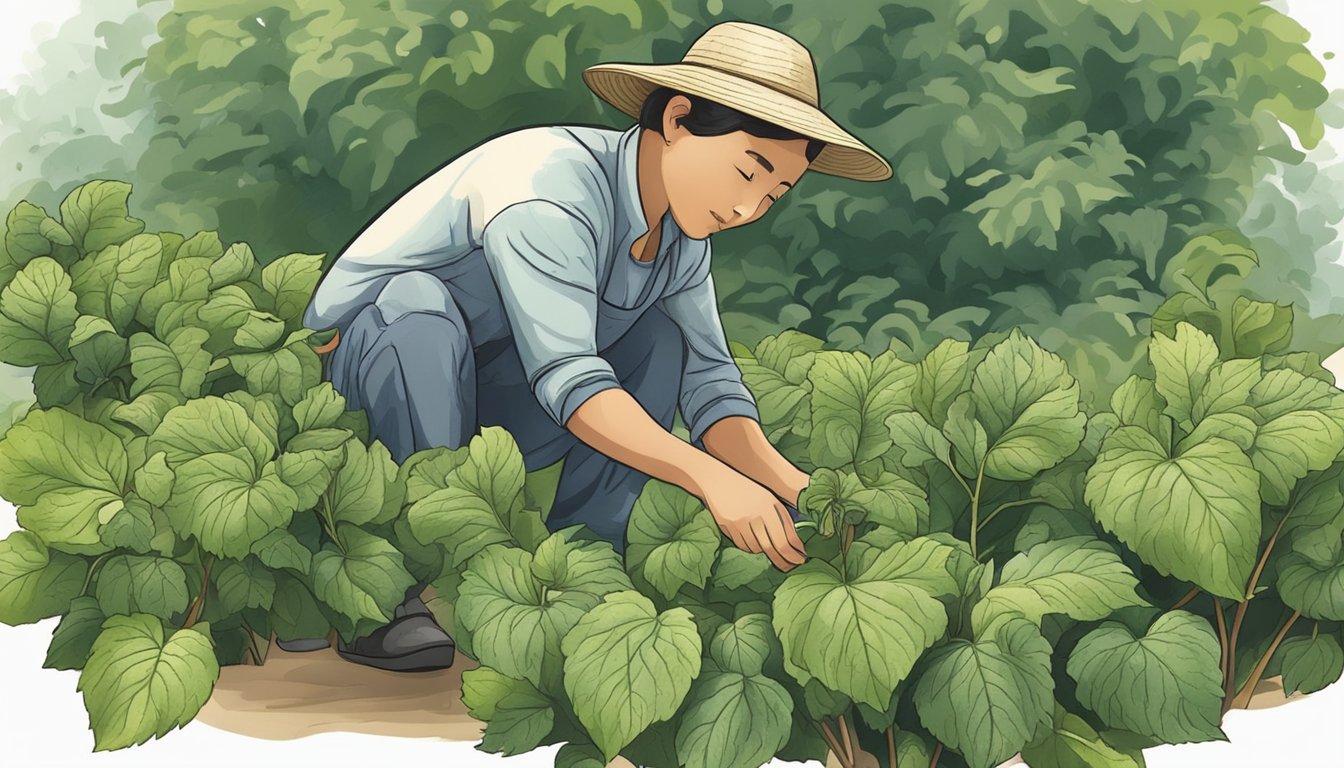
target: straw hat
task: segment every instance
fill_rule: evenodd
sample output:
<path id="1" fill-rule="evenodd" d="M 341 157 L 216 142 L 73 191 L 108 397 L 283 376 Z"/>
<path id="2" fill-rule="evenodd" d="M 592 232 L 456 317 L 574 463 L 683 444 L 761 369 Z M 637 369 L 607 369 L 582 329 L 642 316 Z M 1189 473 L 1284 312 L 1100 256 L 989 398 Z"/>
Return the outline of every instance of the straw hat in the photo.
<path id="1" fill-rule="evenodd" d="M 679 63 L 663 64 L 605 63 L 589 67 L 583 73 L 584 82 L 601 98 L 637 120 L 646 97 L 660 85 L 709 99 L 826 143 L 809 167 L 811 171 L 865 181 L 879 181 L 892 177 L 892 169 L 885 159 L 838 125 L 819 108 L 816 67 L 809 51 L 795 39 L 768 27 L 744 22 L 725 22 L 713 26 L 696 39 Z"/>

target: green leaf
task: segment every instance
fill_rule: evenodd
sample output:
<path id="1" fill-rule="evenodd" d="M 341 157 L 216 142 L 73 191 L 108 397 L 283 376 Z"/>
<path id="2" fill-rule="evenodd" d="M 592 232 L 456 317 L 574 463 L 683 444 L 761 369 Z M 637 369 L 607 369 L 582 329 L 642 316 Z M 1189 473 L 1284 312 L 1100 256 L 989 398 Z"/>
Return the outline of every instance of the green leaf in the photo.
<path id="1" fill-rule="evenodd" d="M 470 458 L 469 445 L 453 449 L 441 446 L 416 452 L 401 463 L 399 474 L 406 482 L 406 502 L 411 505 L 437 490 L 450 488 L 448 479 L 451 473 Z M 296 406 L 296 418 L 298 418 L 298 406 Z"/>
<path id="2" fill-rule="evenodd" d="M 108 321 L 100 317 L 81 315 L 76 321 L 75 328 L 70 338 L 70 352 L 75 362 L 75 376 L 78 381 L 95 387 L 128 362 L 128 344 L 126 339 L 118 335 Z"/>
<path id="3" fill-rule="evenodd" d="M 1340 525 L 1336 524 L 1318 529 L 1298 529 L 1292 538 L 1290 551 L 1279 560 L 1277 586 L 1283 602 L 1306 617 L 1321 620 L 1344 620 L 1344 545 L 1341 541 Z"/>
<path id="4" fill-rule="evenodd" d="M 964 476 L 974 478 L 978 476 L 990 446 L 986 430 L 976 417 L 973 394 L 968 391 L 957 397 L 949 407 L 947 418 L 942 427 L 942 433 L 946 442 L 952 446 L 954 467 Z"/>
<path id="5" fill-rule="evenodd" d="M 272 573 L 255 557 L 248 557 L 241 561 L 226 561 L 219 564 L 212 575 L 219 597 L 218 609 L 225 614 L 241 613 L 245 608 L 256 607 L 270 610 L 275 593 L 276 582 Z"/>
<path id="6" fill-rule="evenodd" d="M 130 328 L 145 293 L 157 282 L 163 253 L 162 240 L 156 235 L 138 234 L 124 242 L 107 247 L 73 265 L 70 271 L 73 288 L 78 297 L 77 307 L 82 313 L 103 318 L 109 321 L 118 333 L 125 334 Z"/>
<path id="7" fill-rule="evenodd" d="M 348 434 L 341 436 L 341 442 L 333 448 L 318 448 L 282 453 L 276 463 L 279 476 L 298 496 L 297 508 L 303 510 L 315 507 L 320 497 L 328 488 L 335 473 L 345 462 L 346 452 L 343 444 L 350 438 Z M 291 441 L 292 447 L 296 441 Z"/>
<path id="8" fill-rule="evenodd" d="M 775 580 L 764 577 L 772 577 L 779 572 L 764 553 L 750 553 L 736 547 L 726 547 L 719 551 L 712 578 L 714 584 L 724 589 L 735 589 L 750 585 L 760 579 L 772 582 Z"/>
<path id="9" fill-rule="evenodd" d="M 165 557 L 133 555 L 117 555 L 108 559 L 98 571 L 95 594 L 102 610 L 106 615 L 121 614 L 148 613 L 166 620 L 187 609 L 190 599 L 185 571 L 176 561 Z"/>
<path id="10" fill-rule="evenodd" d="M 462 701 L 472 716 L 487 723 L 480 750 L 492 753 L 512 755 L 528 752 L 538 747 L 554 725 L 554 711 L 549 700 L 530 683 L 503 675 L 488 667 L 479 667 L 465 671 L 462 676 Z"/>
<path id="11" fill-rule="evenodd" d="M 329 513 L 335 521 L 361 525 L 387 522 L 399 515 L 404 492 L 397 480 L 398 467 L 385 446 L 377 440 L 367 446 L 358 441 L 351 440 L 344 443 L 344 462 L 335 473 L 327 491 L 330 501 Z"/>
<path id="12" fill-rule="evenodd" d="M 555 757 L 555 768 L 606 768 L 607 761 L 603 760 L 601 753 L 595 745 L 575 742 L 571 741 L 561 746 Z"/>
<path id="13" fill-rule="evenodd" d="M 701 669 L 701 642 L 688 610 L 679 607 L 658 614 L 650 600 L 637 592 L 623 591 L 607 595 L 602 603 L 588 612 L 562 640 L 565 688 L 577 716 L 608 762 L 652 723 L 673 717 Z"/>
<path id="14" fill-rule="evenodd" d="M 340 549 L 328 543 L 312 559 L 312 580 L 316 596 L 355 625 L 363 618 L 383 625 L 392 619 L 394 609 L 404 600 L 406 591 L 414 582 L 414 578 L 406 571 L 402 555 L 386 540 L 350 525 L 338 525 L 337 534 L 345 546 Z"/>
<path id="15" fill-rule="evenodd" d="M 346 410 L 346 399 L 336 391 L 330 382 L 323 382 L 309 390 L 293 408 L 293 415 L 299 431 L 314 429 L 335 427 L 338 419 Z"/>
<path id="16" fill-rule="evenodd" d="M 685 711 L 680 720 L 676 736 L 677 756 L 684 766 L 699 768 L 756 768 L 769 762 L 790 738 L 793 702 L 787 691 L 778 683 L 760 674 L 710 671 L 697 679 L 687 698 Z"/>
<path id="17" fill-rule="evenodd" d="M 950 454 L 951 444 L 938 428 L 934 426 L 918 413 L 911 411 L 893 413 L 886 421 L 894 445 L 904 449 L 900 459 L 902 465 L 909 468 L 919 467 L 929 461 L 944 461 Z"/>
<path id="18" fill-rule="evenodd" d="M 229 453 L 211 453 L 176 465 L 173 492 L 164 509 L 176 529 L 196 536 L 204 549 L 222 557 L 241 558 L 250 552 L 253 545 L 274 530 L 287 526 L 298 507 L 298 497 L 279 476 L 274 462 L 268 462 L 258 473 L 244 449 L 236 449 Z"/>
<path id="19" fill-rule="evenodd" d="M 964 755 L 969 765 L 990 767 L 1011 757 L 1051 722 L 1054 683 L 1050 665 L 1051 647 L 1034 624 L 1021 618 L 1010 618 L 995 625 L 989 636 L 970 642 L 955 639 L 932 652 L 915 688 L 912 696 L 921 721 L 938 740 Z"/>
<path id="20" fill-rule="evenodd" d="M 245 243 L 235 243 L 216 257 L 209 269 L 210 281 L 210 289 L 215 290 L 224 286 L 244 281 L 250 278 L 257 266 L 257 262 L 251 248 Z M 213 241 L 208 243 L 211 250 L 221 248 L 217 233 L 200 233 L 182 246 L 184 250 L 198 237 L 213 236 Z"/>
<path id="21" fill-rule="evenodd" d="M 491 544 L 514 541 L 530 550 L 537 543 L 534 532 L 544 530 L 537 511 L 523 509 L 521 498 L 525 471 L 522 456 L 512 437 L 501 427 L 487 426 L 466 445 L 466 459 L 449 472 L 444 481 L 447 487 L 431 492 L 410 506 L 406 513 L 414 536 L 423 543 L 442 542 L 450 553 L 452 567 L 457 567 Z M 408 489 L 414 484 L 408 479 Z"/>
<path id="22" fill-rule="evenodd" d="M 143 466 L 136 470 L 134 474 L 134 484 L 136 492 L 148 502 L 157 506 L 163 506 L 169 498 L 174 481 L 174 474 L 167 464 L 165 452 L 159 451 L 152 455 Z"/>
<path id="23" fill-rule="evenodd" d="M 236 331 L 233 337 L 233 343 L 240 348 L 255 350 L 266 350 L 278 343 L 284 333 L 285 327 L 284 321 L 269 313 L 256 310 L 251 310 L 246 313 L 246 318 Z"/>
<path id="24" fill-rule="evenodd" d="M 146 392 L 130 402 L 119 406 L 113 411 L 112 418 L 119 422 L 132 426 L 144 434 L 152 434 L 158 427 L 169 410 L 185 402 L 185 398 L 179 390 Z"/>
<path id="25" fill-rule="evenodd" d="M 1308 694 L 1321 690 L 1339 680 L 1344 671 L 1344 651 L 1334 634 L 1315 634 L 1311 637 L 1301 636 L 1289 638 L 1282 643 L 1278 652 L 1282 661 L 1284 695 L 1290 695 L 1296 691 Z"/>
<path id="26" fill-rule="evenodd" d="M 1101 524 L 1160 572 L 1193 582 L 1211 593 L 1241 601 L 1257 552 L 1261 527 L 1259 474 L 1243 451 L 1226 439 L 1211 437 L 1171 457 L 1166 446 L 1140 427 L 1120 426 L 1107 435 L 1096 463 L 1087 472 L 1085 497 Z"/>
<path id="27" fill-rule="evenodd" d="M 217 231 L 201 231 L 182 242 L 174 258 L 207 258 L 213 263 L 217 262 L 224 254 L 224 249 Z"/>
<path id="28" fill-rule="evenodd" d="M 1260 490 L 1267 503 L 1285 506 L 1293 486 L 1310 471 L 1320 471 L 1331 465 L 1344 447 L 1344 392 L 1331 385 L 1289 369 L 1278 369 L 1266 373 L 1251 390 L 1251 402 L 1260 423 L 1249 457 L 1264 479 Z"/>
<path id="29" fill-rule="evenodd" d="M 0 285 L 7 284 L 16 272 L 34 259 L 52 254 L 56 244 L 72 245 L 73 241 L 63 227 L 48 215 L 45 210 L 26 201 L 20 201 L 7 217 L 5 226 L 4 249 L 0 249 L 0 256 L 8 253 L 8 260 L 0 260 Z"/>
<path id="30" fill-rule="evenodd" d="M 762 613 L 751 613 L 740 617 L 734 622 L 725 624 L 717 629 L 710 643 L 710 656 L 722 670 L 749 676 L 760 675 L 775 641 L 769 617 Z"/>
<path id="31" fill-rule="evenodd" d="M 66 612 L 74 598 L 80 594 L 87 569 L 85 561 L 77 557 L 49 550 L 35 534 L 18 529 L 0 542 L 0 622 L 13 626 L 32 623 Z"/>
<path id="32" fill-rule="evenodd" d="M 809 416 L 808 401 L 807 373 L 822 345 L 822 340 L 791 329 L 764 339 L 756 346 L 755 356 L 735 357 L 745 383 L 755 398 L 767 434 L 773 434 L 794 424 L 797 420 Z"/>
<path id="33" fill-rule="evenodd" d="M 60 205 L 62 224 L 71 236 L 75 245 L 84 253 L 97 252 L 112 244 L 119 243 L 143 231 L 145 225 L 143 221 L 128 216 L 127 200 L 131 192 L 131 185 L 122 181 L 95 180 L 79 186 L 69 194 Z"/>
<path id="34" fill-rule="evenodd" d="M 99 537 L 107 548 L 125 548 L 140 554 L 148 554 L 157 550 L 171 539 L 172 533 L 165 519 L 145 500 L 132 493 L 124 500 L 118 499 L 99 510 Z"/>
<path id="35" fill-rule="evenodd" d="M 105 618 L 95 598 L 81 595 L 71 602 L 68 613 L 63 616 L 53 634 L 43 666 L 48 669 L 72 670 L 83 669 L 88 659 L 94 642 L 100 633 Z"/>
<path id="36" fill-rule="evenodd" d="M 1155 330 L 1151 338 L 1149 352 L 1156 374 L 1156 388 L 1166 401 L 1164 412 L 1178 423 L 1192 422 L 1196 400 L 1208 382 L 1211 371 L 1218 358 L 1219 351 L 1212 336 L 1185 322 L 1177 322 L 1174 336 L 1169 337 Z"/>
<path id="37" fill-rule="evenodd" d="M 972 609 L 971 618 L 976 637 L 981 636 L 992 624 L 1009 616 L 1023 616 L 1039 627 L 1041 619 L 1046 613 L 1062 613 L 1080 621 L 1103 619 L 1121 607 L 1147 605 L 1134 590 L 1139 581 L 1108 544 L 1089 536 L 1076 536 L 1043 543 L 1015 556 L 1004 565 L 999 584 L 991 589 Z"/>
<path id="38" fill-rule="evenodd" d="M 151 455 L 164 450 L 167 464 L 176 471 L 179 465 L 191 460 L 213 454 L 229 454 L 242 450 L 254 470 L 259 472 L 274 455 L 276 448 L 263 430 L 253 423 L 245 409 L 237 403 L 213 396 L 194 400 L 170 411 L 150 438 L 147 452 Z"/>
<path id="39" fill-rule="evenodd" d="M 11 427 L 0 442 L 0 496 L 16 505 L 36 505 L 44 494 L 53 491 L 88 489 L 121 496 L 127 477 L 127 455 L 121 440 L 104 426 L 83 419 L 63 409 L 32 410 L 19 422 Z"/>
<path id="40" fill-rule="evenodd" d="M 887 418 L 901 407 L 903 395 L 916 373 L 915 366 L 901 360 L 889 352 L 873 358 L 858 352 L 824 351 L 818 353 L 807 375 L 812 388 L 810 452 L 817 467 L 839 467 L 863 463 L 882 456 L 892 447 L 891 433 L 886 424 Z"/>
<path id="41" fill-rule="evenodd" d="M 627 544 L 626 555 L 627 566 L 670 600 L 684 584 L 703 587 L 713 565 L 722 536 L 712 515 L 697 498 L 678 487 L 655 479 L 647 483 L 632 510 L 626 533 Z"/>
<path id="42" fill-rule="evenodd" d="M 1077 698 L 1110 726 L 1175 743 L 1226 739 L 1219 727 L 1223 694 L 1219 643 L 1207 621 L 1201 617 L 1179 610 L 1161 614 L 1143 637 L 1136 638 L 1124 624 L 1108 620 L 1082 638 L 1068 658 L 1067 673 L 1078 683 Z"/>
<path id="43" fill-rule="evenodd" d="M 310 590 L 298 579 L 280 572 L 276 577 L 276 586 L 269 619 L 278 639 L 282 640 L 307 639 L 327 636 L 331 626 Z"/>
<path id="44" fill-rule="evenodd" d="M 1111 396 L 1111 405 L 1120 425 L 1136 426 L 1153 435 L 1163 444 L 1169 444 L 1172 436 L 1171 421 L 1163 415 L 1166 403 L 1159 394 L 1153 381 L 1132 374 Z"/>
<path id="45" fill-rule="evenodd" d="M 130 353 L 132 372 L 135 378 L 130 393 L 133 398 L 145 393 L 164 392 L 189 399 L 198 397 L 203 393 L 205 377 L 212 363 L 211 355 L 203 348 L 209 332 L 199 328 L 183 327 L 169 333 L 166 344 L 147 333 L 136 333 L 130 339 Z"/>
<path id="46" fill-rule="evenodd" d="M 296 326 L 300 324 L 304 312 L 321 277 L 324 254 L 293 253 L 274 260 L 262 269 L 262 286 L 274 299 L 274 313 L 285 322 Z"/>
<path id="47" fill-rule="evenodd" d="M 49 491 L 41 496 L 36 504 L 20 507 L 17 514 L 19 525 L 38 535 L 49 547 L 73 554 L 95 555 L 112 549 L 102 541 L 99 532 L 100 512 L 114 504 L 119 508 L 122 501 L 120 496 L 105 491 L 85 488 L 63 488 Z M 108 514 L 117 511 L 113 508 Z"/>
<path id="48" fill-rule="evenodd" d="M 0 292 L 0 361 L 17 366 L 28 366 L 57 363 L 67 358 L 70 337 L 74 330 L 78 312 L 75 295 L 71 289 L 71 281 L 64 268 L 53 259 L 44 256 L 31 260 Z"/>
<path id="49" fill-rule="evenodd" d="M 1044 738 L 1023 748 L 1022 757 L 1031 767 L 1050 768 L 1142 768 L 1146 765 L 1141 753 L 1137 755 L 1127 754 L 1106 743 L 1098 733 L 1082 718 L 1068 712 L 1056 702 L 1053 727 Z"/>
<path id="50" fill-rule="evenodd" d="M 908 676 L 917 658 L 947 630 L 947 612 L 925 587 L 931 578 L 954 590 L 956 586 L 947 570 L 936 576 L 939 566 L 931 566 L 926 539 L 897 545 L 879 555 L 854 578 L 848 578 L 829 563 L 815 558 L 791 570 L 773 599 L 773 624 L 782 642 L 786 669 L 802 684 L 814 676 L 829 688 L 879 709 L 885 709 L 897 684 Z"/>
<path id="51" fill-rule="evenodd" d="M 260 561 L 271 568 L 277 569 L 288 568 L 306 574 L 310 572 L 313 554 L 291 533 L 285 529 L 276 529 L 265 536 L 252 546 L 252 552 Z"/>
<path id="52" fill-rule="evenodd" d="M 938 343 L 916 366 L 916 375 L 911 385 L 911 399 L 914 411 L 925 423 L 936 428 L 941 427 L 951 402 L 966 389 L 970 379 L 969 344 L 962 340 L 947 338 Z"/>
<path id="53" fill-rule="evenodd" d="M 975 406 L 976 419 L 985 427 L 989 448 L 985 458 L 985 474 L 1006 481 L 1026 480 L 1070 456 L 1081 444 L 1085 431 L 1086 416 L 1079 410 L 1079 387 L 1061 358 L 1044 350 L 1015 327 L 1007 339 L 994 346 L 974 371 L 970 390 Z"/>
<path id="54" fill-rule="evenodd" d="M 246 380 L 249 389 L 253 394 L 272 393 L 280 395 L 287 404 L 297 403 L 311 387 L 316 385 L 321 379 L 321 362 L 311 346 L 305 341 L 310 332 L 305 330 L 290 334 L 280 348 L 270 351 L 232 354 L 227 358 L 237 372 Z"/>
<path id="55" fill-rule="evenodd" d="M 191 721 L 209 697 L 220 672 L 208 626 L 204 623 L 177 630 L 165 640 L 163 625 L 157 617 L 138 614 L 131 616 L 113 616 L 108 619 L 101 634 L 95 642 L 77 687 L 82 693 L 95 739 L 95 751 L 117 749 L 146 742 L 151 736 L 158 737 Z"/>

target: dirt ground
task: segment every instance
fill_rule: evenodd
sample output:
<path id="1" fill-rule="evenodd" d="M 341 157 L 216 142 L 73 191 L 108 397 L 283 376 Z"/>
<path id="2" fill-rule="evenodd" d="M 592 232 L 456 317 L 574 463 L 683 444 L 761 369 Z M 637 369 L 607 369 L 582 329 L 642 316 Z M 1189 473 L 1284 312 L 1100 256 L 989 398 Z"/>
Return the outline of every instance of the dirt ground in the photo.
<path id="1" fill-rule="evenodd" d="M 260 739 L 287 740 L 324 732 L 342 731 L 388 736 L 474 742 L 480 739 L 484 725 L 470 716 L 461 700 L 462 673 L 479 665 L 459 653 L 455 664 L 447 670 L 413 673 L 388 672 L 345 661 L 330 648 L 306 653 L 288 653 L 272 645 L 263 666 L 239 665 L 224 667 L 211 697 L 196 719 L 217 728 Z M 1301 693 L 1285 699 L 1280 676 L 1262 681 L 1252 699 L 1250 709 L 1265 709 L 1305 699 Z M 443 620 L 449 607 L 432 597 L 432 589 L 426 592 L 427 603 Z M 608 768 L 634 768 L 629 762 L 619 757 Z M 1018 759 L 1011 759 L 1004 766 L 1023 764 Z"/>

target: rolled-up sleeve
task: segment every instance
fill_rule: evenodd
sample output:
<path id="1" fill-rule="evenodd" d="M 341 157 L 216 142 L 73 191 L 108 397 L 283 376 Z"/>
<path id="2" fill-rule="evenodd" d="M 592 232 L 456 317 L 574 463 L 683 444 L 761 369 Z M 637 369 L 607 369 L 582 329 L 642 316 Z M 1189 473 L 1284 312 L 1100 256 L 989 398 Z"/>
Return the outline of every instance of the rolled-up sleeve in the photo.
<path id="1" fill-rule="evenodd" d="M 548 415 L 563 427 L 577 408 L 596 392 L 621 386 L 610 364 L 596 353 L 597 289 L 597 239 L 590 224 L 578 215 L 550 201 L 533 200 L 509 206 L 494 216 L 482 231 L 482 250 L 493 277 L 531 390 Z"/>
<path id="2" fill-rule="evenodd" d="M 659 300 L 660 307 L 682 330 L 686 345 L 686 360 L 681 379 L 680 409 L 692 443 L 703 449 L 702 436 L 712 424 L 725 417 L 739 415 L 760 421 L 756 402 L 743 381 L 740 370 L 731 356 L 720 321 L 713 282 L 706 263 L 702 276 L 694 280 L 692 284 Z"/>

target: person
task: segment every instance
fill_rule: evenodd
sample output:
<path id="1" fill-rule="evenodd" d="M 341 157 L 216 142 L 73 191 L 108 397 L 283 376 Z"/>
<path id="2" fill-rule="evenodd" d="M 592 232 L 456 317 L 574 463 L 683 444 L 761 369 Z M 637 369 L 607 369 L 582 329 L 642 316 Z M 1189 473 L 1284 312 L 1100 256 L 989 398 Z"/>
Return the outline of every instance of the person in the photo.
<path id="1" fill-rule="evenodd" d="M 370 437 L 382 441 L 398 462 L 427 447 L 461 447 L 484 425 L 503 425 L 517 442 L 528 472 L 564 460 L 547 526 L 552 531 L 581 522 L 621 553 L 630 509 L 650 476 L 678 486 L 700 498 L 730 541 L 786 570 L 806 560 L 792 521 L 809 476 L 778 453 L 761 431 L 756 404 L 727 348 L 710 271 L 710 236 L 760 219 L 790 193 L 806 170 L 871 182 L 892 176 L 886 161 L 820 111 L 815 66 L 807 49 L 784 33 L 756 24 L 726 21 L 707 30 L 675 65 L 601 64 L 586 69 L 583 80 L 598 96 L 638 121 L 626 131 L 583 125 L 535 126 L 500 134 L 470 149 L 408 190 L 361 231 L 324 273 L 303 319 L 307 328 L 338 330 L 328 363 L 333 387 L 369 416 Z M 337 649 L 347 660 L 391 670 L 435 669 L 452 665 L 454 644 L 417 596 L 425 585 L 415 585 L 388 624 Z M 670 433 L 678 408 L 689 433 L 689 444 Z M 287 650 L 326 646 L 297 640 Z"/>

